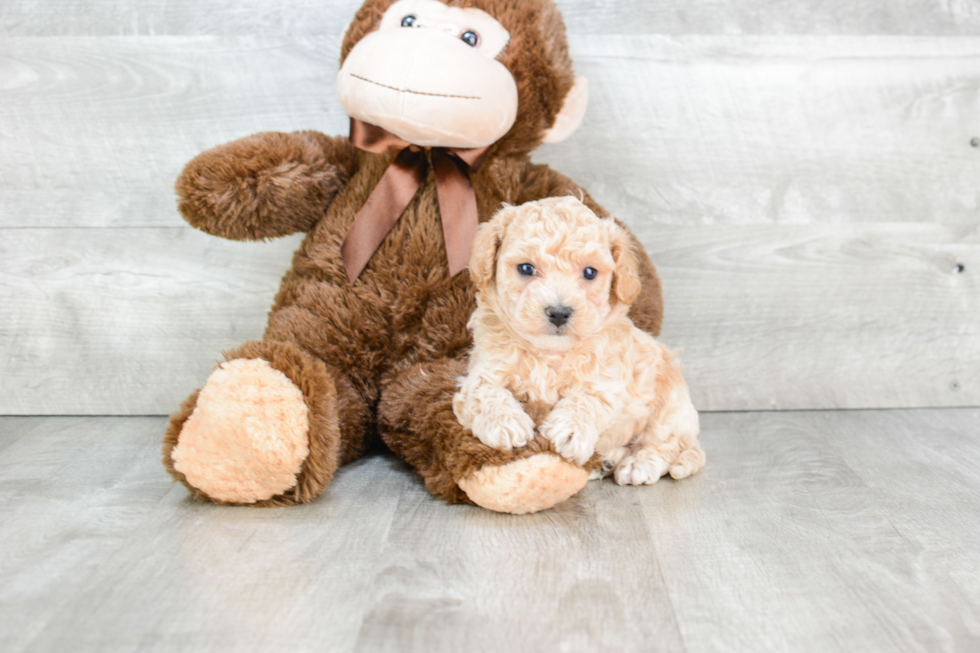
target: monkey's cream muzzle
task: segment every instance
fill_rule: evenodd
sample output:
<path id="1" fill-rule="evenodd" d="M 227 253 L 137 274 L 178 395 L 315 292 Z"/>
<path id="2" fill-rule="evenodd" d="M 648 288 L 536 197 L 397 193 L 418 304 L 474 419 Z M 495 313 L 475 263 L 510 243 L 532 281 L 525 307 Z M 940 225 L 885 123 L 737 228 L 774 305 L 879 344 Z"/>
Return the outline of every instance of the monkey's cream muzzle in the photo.
<path id="1" fill-rule="evenodd" d="M 469 45 L 446 29 L 392 27 L 368 34 L 349 53 L 338 76 L 338 91 L 342 105 L 350 116 L 384 128 L 411 143 L 425 147 L 477 148 L 490 145 L 505 135 L 515 122 L 518 106 L 518 91 L 513 77 L 504 65 Z"/>

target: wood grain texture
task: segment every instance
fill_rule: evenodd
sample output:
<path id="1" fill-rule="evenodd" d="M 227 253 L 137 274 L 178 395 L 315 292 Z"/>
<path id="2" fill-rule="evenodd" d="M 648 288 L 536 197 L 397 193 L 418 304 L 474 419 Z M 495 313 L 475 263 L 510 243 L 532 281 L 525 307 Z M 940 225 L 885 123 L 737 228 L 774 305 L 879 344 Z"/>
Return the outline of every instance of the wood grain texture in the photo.
<path id="1" fill-rule="evenodd" d="M 4 100 L 0 108 L 0 226 L 33 227 L 172 226 L 184 224 L 175 210 L 174 181 L 185 163 L 204 149 L 260 131 L 316 129 L 332 134 L 347 130 L 348 120 L 336 98 L 335 83 L 339 47 L 337 38 L 302 43 L 257 37 L 226 40 L 207 37 L 161 37 L 157 38 L 13 38 L 0 41 L 0 74 Z"/>
<path id="2" fill-rule="evenodd" d="M 634 224 L 664 278 L 667 316 L 661 340 L 679 349 L 696 406 L 702 410 L 975 405 L 980 402 L 980 294 L 980 235 L 977 231 L 928 225 L 885 225 L 809 227 L 670 227 Z M 300 236 L 267 243 L 233 243 L 181 229 L 0 229 L 0 346 L 5 364 L 0 383 L 0 414 L 167 414 L 204 381 L 220 351 L 261 335 L 267 311 Z"/>
<path id="3" fill-rule="evenodd" d="M 969 145 L 980 129 L 980 36 L 677 36 L 578 34 L 570 40 L 579 71 L 592 79 L 592 104 L 582 129 L 565 144 L 541 148 L 536 157 L 574 178 L 639 233 L 665 278 L 667 317 L 663 340 L 680 349 L 695 399 L 702 410 L 975 405 L 980 402 L 976 227 L 980 201 L 980 148 Z M 204 379 L 221 350 L 262 334 L 266 311 L 298 238 L 269 245 L 229 244 L 186 230 L 174 207 L 172 183 L 183 164 L 202 149 L 258 131 L 310 128 L 341 134 L 348 123 L 335 96 L 338 37 L 178 36 L 147 37 L 9 37 L 0 42 L 0 302 L 1 414 L 167 414 Z"/>
<path id="4" fill-rule="evenodd" d="M 903 222 L 975 224 L 980 206 L 980 148 L 971 146 L 971 139 L 980 136 L 980 38 L 647 36 L 631 38 L 598 36 L 573 40 L 577 71 L 589 78 L 592 103 L 580 130 L 571 140 L 540 152 L 540 157 L 572 176 L 619 216 L 675 224 L 781 224 Z"/>
<path id="5" fill-rule="evenodd" d="M 978 578 L 975 572 L 978 549 L 974 521 L 980 493 L 980 462 L 976 434 L 980 413 L 973 411 L 762 413 L 706 416 L 705 445 L 709 461 L 703 476 L 693 478 L 695 487 L 672 483 L 643 503 L 647 522 L 659 525 L 651 531 L 687 650 L 830 650 L 904 651 L 971 650 L 980 646 Z M 924 450 L 958 449 L 959 461 Z M 938 526 L 953 537 L 940 544 L 931 530 Z M 951 504 L 955 507 L 930 516 L 930 505 Z M 963 519 L 962 509 L 974 516 Z"/>
<path id="6" fill-rule="evenodd" d="M 240 508 L 214 510 L 214 506 L 195 503 L 181 486 L 172 484 L 159 463 L 159 442 L 165 419 L 14 421 L 2 418 L 0 433 L 18 438 L 14 446 L 0 450 L 5 494 L 1 531 L 3 563 L 0 567 L 0 595 L 7 615 L 0 622 L 0 648 L 6 651 L 98 650 L 349 650 L 370 597 L 358 590 L 374 576 L 376 561 L 402 487 L 413 479 L 399 462 L 384 457 L 354 464 L 338 475 L 319 503 L 287 511 Z M 38 431 L 72 434 L 75 446 L 66 446 Z M 34 461 L 39 454 L 59 462 L 57 469 Z M 121 483 L 139 472 L 144 488 Z M 138 466 L 126 455 L 133 447 L 141 451 Z M 36 491 L 51 483 L 58 486 L 56 493 Z M 88 454 L 74 461 L 71 452 L 84 449 Z M 367 462 L 369 475 L 355 473 Z"/>
<path id="7" fill-rule="evenodd" d="M 645 642 L 656 642 L 657 651 L 685 651 L 663 581 L 658 556 L 637 504 L 611 484 L 591 488 L 577 499 L 543 513 L 519 517 L 464 507 L 440 509 L 420 482 L 401 496 L 382 556 L 384 563 L 367 590 L 372 596 L 371 608 L 364 616 L 354 651 L 458 651 L 462 650 L 593 651 L 630 650 Z"/>
<path id="8" fill-rule="evenodd" d="M 666 317 L 660 340 L 678 348 L 696 406 L 703 410 L 742 410 L 980 405 L 980 298 L 980 233 L 976 226 L 948 227 L 925 224 L 673 227 L 640 223 L 634 226 L 663 276 Z"/>
<path id="9" fill-rule="evenodd" d="M 971 651 L 980 647 L 980 551 L 976 513 L 980 500 L 979 410 L 945 410 L 710 414 L 703 420 L 707 467 L 692 479 L 633 489 L 597 481 L 557 509 L 529 516 L 500 515 L 470 506 L 445 506 L 426 492 L 419 479 L 387 454 L 377 452 L 340 470 L 325 494 L 311 505 L 257 510 L 195 503 L 156 463 L 163 418 L 0 418 L 0 646 L 5 652 L 88 651 L 452 651 L 633 650 L 694 651 Z"/>
<path id="10" fill-rule="evenodd" d="M 542 147 L 535 157 L 576 179 L 618 216 L 675 224 L 706 224 L 904 222 L 973 223 L 980 208 L 980 149 L 969 144 L 980 132 L 980 37 L 726 37 L 581 36 L 570 41 L 578 72 L 591 79 L 591 104 L 582 128 L 565 144 Z M 162 226 L 178 224 L 171 185 L 184 163 L 201 150 L 258 131 L 312 129 L 346 134 L 347 119 L 336 97 L 337 39 L 157 37 L 97 39 L 13 38 L 0 42 L 0 79 L 4 79 L 0 137 L 0 226 Z"/>
<path id="11" fill-rule="evenodd" d="M 5 396 L 0 402 L 0 414 L 167 414 L 208 376 L 222 350 L 262 336 L 266 314 L 299 239 L 292 237 L 266 244 L 223 241 L 187 228 L 169 229 L 0 229 L 0 344 L 4 373 L 0 379 Z"/>
<path id="12" fill-rule="evenodd" d="M 74 598 L 91 587 L 86 580 L 101 567 L 110 565 L 136 528 L 172 488 L 169 479 L 160 474 L 159 433 L 163 425 L 160 418 L 103 419 L 97 418 L 59 418 L 49 419 L 0 417 L 0 613 L 0 649 L 11 652 L 25 650 L 53 616 L 70 607 Z"/>
<path id="13" fill-rule="evenodd" d="M 975 452 L 980 431 L 980 410 L 967 411 L 926 411 L 909 416 L 902 412 L 856 413 L 845 421 L 835 419 L 834 413 L 813 415 L 813 429 L 824 433 L 843 461 L 859 471 L 862 478 L 883 498 L 882 511 L 898 533 L 909 542 L 929 574 L 946 579 L 943 595 L 929 598 L 965 607 L 962 613 L 971 617 L 973 628 L 967 628 L 973 637 L 980 637 L 977 608 L 980 604 L 980 583 L 970 570 L 980 569 L 980 522 L 977 518 L 980 494 L 976 485 L 980 470 Z M 950 633 L 961 635 L 965 625 L 952 619 L 947 628 Z M 923 444 L 921 432 L 940 433 Z"/>
<path id="14" fill-rule="evenodd" d="M 723 0 L 662 0 L 654 3 L 643 0 L 557 0 L 571 34 L 620 34 L 643 33 L 678 34 L 975 34 L 980 33 L 980 7 L 971 0 L 873 0 L 857 3 L 844 0 L 742 0 L 736 3 Z M 345 26 L 361 3 L 357 0 L 332 0 L 329 4 L 307 0 L 270 3 L 259 0 L 213 0 L 205 4 L 188 0 L 6 0 L 0 7 L 0 34 L 13 36 L 228 35 L 335 35 L 338 25 Z"/>

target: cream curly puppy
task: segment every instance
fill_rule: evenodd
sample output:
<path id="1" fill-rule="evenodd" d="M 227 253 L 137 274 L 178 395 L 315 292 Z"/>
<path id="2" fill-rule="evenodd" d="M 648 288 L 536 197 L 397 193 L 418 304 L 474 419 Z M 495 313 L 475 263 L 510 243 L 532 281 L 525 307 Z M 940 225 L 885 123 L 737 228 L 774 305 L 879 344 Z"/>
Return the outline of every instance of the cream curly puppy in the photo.
<path id="1" fill-rule="evenodd" d="M 638 263 L 626 232 L 611 219 L 600 219 L 579 200 L 563 196 L 504 208 L 478 230 L 469 269 L 478 290 L 478 306 L 469 323 L 475 339 L 467 374 L 452 402 L 457 419 L 485 444 L 506 450 L 524 445 L 539 431 L 563 457 L 584 465 L 596 450 L 606 461 L 601 476 L 612 471 L 618 484 L 651 484 L 667 473 L 677 480 L 692 475 L 703 466 L 705 458 L 697 439 L 700 423 L 679 368 L 668 351 L 651 336 L 634 326 L 628 316 L 629 306 L 639 293 Z"/>

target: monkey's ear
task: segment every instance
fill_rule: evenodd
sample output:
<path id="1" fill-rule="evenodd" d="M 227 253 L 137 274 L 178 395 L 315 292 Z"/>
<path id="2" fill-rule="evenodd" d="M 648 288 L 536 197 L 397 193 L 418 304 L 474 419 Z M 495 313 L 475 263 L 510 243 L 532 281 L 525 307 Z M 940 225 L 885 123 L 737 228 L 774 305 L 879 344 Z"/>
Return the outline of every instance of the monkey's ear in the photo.
<path id="1" fill-rule="evenodd" d="M 588 80 L 581 76 L 576 76 L 572 87 L 566 96 L 562 107 L 552 127 L 544 133 L 543 142 L 548 143 L 558 143 L 568 138 L 579 126 L 583 120 L 588 102 Z"/>
<path id="2" fill-rule="evenodd" d="M 620 302 L 628 306 L 636 299 L 640 292 L 641 286 L 639 275 L 639 262 L 633 247 L 633 243 L 627 232 L 610 219 L 610 243 L 615 265 L 610 293 Z"/>
<path id="3" fill-rule="evenodd" d="M 469 274 L 478 290 L 486 290 L 493 280 L 496 266 L 496 256 L 501 243 L 503 232 L 503 222 L 499 213 L 495 217 L 479 226 L 474 237 L 469 265 Z"/>

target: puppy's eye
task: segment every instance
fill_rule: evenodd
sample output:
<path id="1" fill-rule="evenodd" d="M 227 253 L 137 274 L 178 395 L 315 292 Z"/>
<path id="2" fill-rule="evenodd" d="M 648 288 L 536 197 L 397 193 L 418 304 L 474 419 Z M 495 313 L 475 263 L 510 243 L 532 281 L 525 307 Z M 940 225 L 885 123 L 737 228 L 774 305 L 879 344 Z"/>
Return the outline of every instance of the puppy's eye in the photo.
<path id="1" fill-rule="evenodd" d="M 583 277 L 587 280 L 592 280 L 596 278 L 599 272 L 594 268 L 588 267 L 583 270 Z"/>
<path id="2" fill-rule="evenodd" d="M 460 35 L 460 39 L 468 45 L 474 48 L 478 46 L 480 42 L 480 38 L 478 34 L 471 30 L 466 30 Z"/>
<path id="3" fill-rule="evenodd" d="M 517 269 L 520 275 L 529 277 L 534 275 L 535 270 L 534 266 L 528 263 L 522 263 L 517 266 Z"/>
<path id="4" fill-rule="evenodd" d="M 416 21 L 416 17 L 413 15 L 407 15 L 401 19 L 401 27 L 412 27 Z"/>

